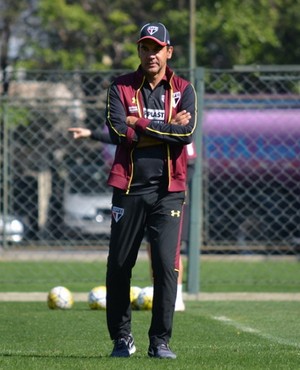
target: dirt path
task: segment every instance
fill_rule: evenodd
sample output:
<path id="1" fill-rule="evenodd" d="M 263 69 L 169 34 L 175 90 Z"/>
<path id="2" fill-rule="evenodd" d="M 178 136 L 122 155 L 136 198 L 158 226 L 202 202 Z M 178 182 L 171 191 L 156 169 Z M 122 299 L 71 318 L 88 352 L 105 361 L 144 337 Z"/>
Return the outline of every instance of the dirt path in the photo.
<path id="1" fill-rule="evenodd" d="M 300 301 L 300 293 L 245 293 L 241 292 L 239 293 L 202 293 L 195 295 L 184 293 L 184 300 L 188 301 L 192 300 L 197 301 Z M 43 292 L 20 293 L 16 292 L 8 292 L 6 293 L 0 293 L 0 302 L 46 302 L 47 298 L 47 293 Z M 83 302 L 87 301 L 88 293 L 73 293 L 74 298 L 75 302 Z"/>

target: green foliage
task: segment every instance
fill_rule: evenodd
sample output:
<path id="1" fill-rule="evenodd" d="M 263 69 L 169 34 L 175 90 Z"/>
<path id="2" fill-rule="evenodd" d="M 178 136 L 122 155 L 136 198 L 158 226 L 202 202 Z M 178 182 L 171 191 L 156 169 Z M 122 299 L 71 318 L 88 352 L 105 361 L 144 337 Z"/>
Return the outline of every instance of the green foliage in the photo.
<path id="1" fill-rule="evenodd" d="M 3 103 L 0 107 L 0 116 L 4 121 L 7 127 L 7 128 L 11 129 L 18 126 L 25 126 L 29 125 L 30 122 L 28 116 L 29 112 L 26 108 L 9 106 L 8 104 Z"/>
<path id="2" fill-rule="evenodd" d="M 275 31 L 279 41 L 279 43 L 277 47 L 271 50 L 267 50 L 269 58 L 273 58 L 275 57 L 279 64 L 299 64 L 300 56 L 300 49 L 294 40 L 299 40 L 300 34 L 300 0 L 289 0 L 281 1 L 277 0 L 276 2 L 280 16 L 275 26 Z"/>
<path id="3" fill-rule="evenodd" d="M 91 35 L 96 32 L 102 29 L 101 25 L 98 21 L 97 16 L 91 13 L 86 12 L 83 7 L 78 4 L 69 4 L 62 0 L 54 0 L 50 1 L 39 1 L 39 14 L 43 24 L 48 31 L 53 32 L 55 26 L 59 28 L 55 29 L 60 32 L 73 32 L 78 33 L 84 30 L 85 35 Z"/>
<path id="4" fill-rule="evenodd" d="M 137 45 L 132 43 L 128 43 L 124 48 L 125 56 L 123 60 L 124 69 L 125 68 L 131 69 L 135 69 L 138 67 L 139 63 L 139 59 L 136 51 L 137 49 Z"/>
<path id="5" fill-rule="evenodd" d="M 50 1 L 48 0 L 39 0 L 39 16 L 41 20 L 43 31 L 47 38 L 48 47 L 39 44 L 38 39 L 33 48 L 35 50 L 36 62 L 36 69 L 41 60 L 44 68 L 83 69 L 106 69 L 110 67 L 116 68 L 128 65 L 130 59 L 126 59 L 126 49 L 128 44 L 132 43 L 132 34 L 137 32 L 137 28 L 128 13 L 119 8 L 115 7 L 110 4 L 87 2 L 83 5 L 76 3 L 72 3 L 61 0 Z M 114 39 L 111 37 L 114 33 Z M 31 67 L 35 64 L 31 63 Z M 123 65 L 123 58 L 125 61 Z"/>
<path id="6" fill-rule="evenodd" d="M 158 20 L 166 24 L 170 31 L 172 43 L 176 46 L 172 64 L 174 68 L 188 67 L 189 62 L 190 1 L 184 0 L 175 2 L 158 0 L 148 3 L 135 3 L 131 0 L 100 1 L 86 0 L 38 0 L 37 11 L 32 13 L 34 22 L 28 22 L 20 39 L 23 43 L 15 63 L 30 68 L 57 69 L 81 69 L 136 68 L 138 61 L 135 44 L 140 27 L 147 22 Z M 300 0 L 244 0 L 204 0 L 196 4 L 196 56 L 198 65 L 213 68 L 229 68 L 238 64 L 298 64 L 300 57 L 298 42 L 300 34 Z M 25 1 L 19 2 L 14 1 L 7 4 L 0 16 L 0 21 L 5 19 L 10 27 L 20 26 L 20 15 L 24 8 Z"/>
<path id="7" fill-rule="evenodd" d="M 215 1 L 213 6 L 204 6 L 203 11 L 199 14 L 198 23 L 200 26 L 198 29 L 198 36 L 202 51 L 197 49 L 197 54 L 200 58 L 200 64 L 206 66 L 211 66 L 219 68 L 231 67 L 235 64 L 240 64 L 267 63 L 264 59 L 264 51 L 267 46 L 277 47 L 279 41 L 276 36 L 274 28 L 279 17 L 279 13 L 276 7 L 270 7 L 269 1 L 261 0 L 257 1 L 253 0 L 245 1 L 231 0 L 233 1 Z"/>
<path id="8" fill-rule="evenodd" d="M 105 29 L 103 23 L 99 21 L 98 16 L 92 12 L 86 11 L 80 4 L 71 4 L 67 3 L 63 0 L 56 0 L 52 1 L 44 0 L 39 1 L 39 14 L 44 30 L 47 34 L 49 47 L 40 46 L 36 43 L 35 48 L 38 57 L 37 60 L 43 60 L 44 67 L 57 68 L 60 66 L 64 69 L 86 68 L 86 64 L 95 60 L 95 55 L 96 47 L 95 42 L 98 42 L 99 36 Z"/>

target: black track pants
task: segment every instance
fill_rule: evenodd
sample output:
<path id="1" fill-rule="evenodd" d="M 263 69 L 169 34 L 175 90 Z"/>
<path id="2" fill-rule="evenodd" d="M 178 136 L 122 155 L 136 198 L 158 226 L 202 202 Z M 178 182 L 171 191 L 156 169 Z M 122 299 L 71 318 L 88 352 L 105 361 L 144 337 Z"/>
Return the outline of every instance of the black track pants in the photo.
<path id="1" fill-rule="evenodd" d="M 112 225 L 107 268 L 106 284 L 107 288 L 107 325 L 112 340 L 131 332 L 130 285 L 132 270 L 137 258 L 139 248 L 144 235 L 145 228 L 147 228 L 151 247 L 154 293 L 151 325 L 149 329 L 149 336 L 151 343 L 156 344 L 169 341 L 172 333 L 173 316 L 176 297 L 180 247 L 180 240 L 182 213 L 182 208 L 185 196 L 184 192 L 172 192 L 160 191 L 142 195 L 127 195 L 114 192 L 112 200 Z"/>

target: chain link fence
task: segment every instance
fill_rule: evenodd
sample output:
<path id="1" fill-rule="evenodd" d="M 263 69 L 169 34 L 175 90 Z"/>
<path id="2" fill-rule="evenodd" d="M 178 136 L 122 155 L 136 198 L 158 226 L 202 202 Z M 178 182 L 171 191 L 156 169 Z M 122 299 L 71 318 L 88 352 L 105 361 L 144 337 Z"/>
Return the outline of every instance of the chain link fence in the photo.
<path id="1" fill-rule="evenodd" d="M 5 249 L 28 247 L 70 250 L 76 248 L 85 250 L 107 248 L 110 230 L 110 207 L 111 189 L 107 187 L 106 180 L 113 159 L 114 146 L 89 139 L 74 140 L 67 128 L 74 127 L 102 128 L 105 133 L 105 104 L 107 88 L 114 77 L 126 71 L 92 72 L 32 71 L 12 70 L 6 72 L 2 77 L 0 112 L 1 117 L 0 238 Z M 232 70 L 204 70 L 204 95 L 198 90 L 201 108 L 203 146 L 198 158 L 202 168 L 203 210 L 202 253 L 234 253 L 297 254 L 300 242 L 300 94 L 300 67 L 256 68 L 237 67 Z M 190 70 L 177 71 L 189 80 Z"/>
<path id="2" fill-rule="evenodd" d="M 300 190 L 299 186 L 300 168 L 300 79 L 300 67 L 241 67 L 228 71 L 208 71 L 206 75 L 203 117 L 203 136 L 204 228 L 204 251 L 218 251 L 222 250 L 243 253 L 261 252 L 265 254 L 275 254 L 279 253 L 298 254 L 300 239 Z"/>

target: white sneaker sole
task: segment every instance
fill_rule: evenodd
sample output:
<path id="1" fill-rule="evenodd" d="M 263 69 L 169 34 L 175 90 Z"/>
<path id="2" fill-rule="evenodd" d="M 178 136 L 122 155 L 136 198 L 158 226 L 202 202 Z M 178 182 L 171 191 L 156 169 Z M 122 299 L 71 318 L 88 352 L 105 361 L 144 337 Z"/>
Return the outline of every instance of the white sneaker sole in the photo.
<path id="1" fill-rule="evenodd" d="M 136 348 L 134 344 L 129 350 L 129 354 L 131 355 L 135 353 L 136 352 Z"/>

